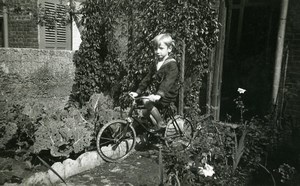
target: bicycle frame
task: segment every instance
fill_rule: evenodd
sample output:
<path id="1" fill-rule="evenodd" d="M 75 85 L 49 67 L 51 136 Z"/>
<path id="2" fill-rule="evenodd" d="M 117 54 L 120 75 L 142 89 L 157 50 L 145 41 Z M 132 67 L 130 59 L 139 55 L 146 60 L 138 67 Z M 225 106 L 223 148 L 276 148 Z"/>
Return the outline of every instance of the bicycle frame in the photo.
<path id="1" fill-rule="evenodd" d="M 162 111 L 161 111 L 164 116 L 164 121 L 168 120 L 165 129 L 156 134 L 156 132 L 152 132 L 149 127 L 141 118 L 139 114 L 135 115 L 135 110 L 145 109 L 145 106 L 143 104 L 139 104 L 134 100 L 129 110 L 127 118 L 123 119 L 116 119 L 109 122 L 104 125 L 100 130 L 97 135 L 96 143 L 97 145 L 97 150 L 102 158 L 107 161 L 112 162 L 116 162 L 122 160 L 127 157 L 131 153 L 135 146 L 136 142 L 136 129 L 134 125 L 140 126 L 145 129 L 144 132 L 148 132 L 149 136 L 154 135 L 153 137 L 158 137 L 159 141 L 163 141 L 168 148 L 174 148 L 179 151 L 184 150 L 190 145 L 193 138 L 193 126 L 189 120 L 181 116 L 174 116 L 175 113 L 172 109 L 171 105 L 167 107 Z M 161 132 L 163 132 L 163 136 L 160 136 Z M 113 151 L 106 150 L 110 148 Z"/>
<path id="2" fill-rule="evenodd" d="M 170 107 L 169 105 L 168 107 L 165 114 L 168 114 L 168 118 L 169 116 L 174 124 L 175 123 L 176 126 L 174 127 L 177 133 L 178 131 L 180 135 L 183 135 L 183 131 L 182 130 L 179 126 L 176 119 L 175 120 L 174 114 L 171 108 Z"/>
<path id="3" fill-rule="evenodd" d="M 133 121 L 135 121 L 140 125 L 147 131 L 151 133 L 147 127 L 140 121 L 139 121 L 138 117 L 134 117 L 133 114 L 134 111 L 136 110 L 140 110 L 145 109 L 144 105 L 139 105 L 141 104 L 136 103 L 136 100 L 143 99 L 147 99 L 147 97 L 138 97 L 133 100 L 132 104 L 128 113 L 128 117 L 126 119 L 127 122 L 133 123 Z M 174 127 L 177 133 L 178 131 L 180 135 L 183 135 L 183 132 L 181 128 L 178 124 L 174 116 L 174 114 L 171 108 L 171 106 L 168 106 L 163 114 L 164 119 L 165 121 L 165 116 L 169 117 L 175 125 Z"/>
<path id="4" fill-rule="evenodd" d="M 128 113 L 128 115 L 125 120 L 130 124 L 133 124 L 134 120 L 135 121 L 139 124 L 137 125 L 141 125 L 147 132 L 150 132 L 148 128 L 140 121 L 139 122 L 139 117 L 137 117 L 133 116 L 133 112 L 136 110 L 141 110 L 146 108 L 142 105 L 140 105 L 136 103 L 136 99 L 135 99 L 132 104 Z"/>

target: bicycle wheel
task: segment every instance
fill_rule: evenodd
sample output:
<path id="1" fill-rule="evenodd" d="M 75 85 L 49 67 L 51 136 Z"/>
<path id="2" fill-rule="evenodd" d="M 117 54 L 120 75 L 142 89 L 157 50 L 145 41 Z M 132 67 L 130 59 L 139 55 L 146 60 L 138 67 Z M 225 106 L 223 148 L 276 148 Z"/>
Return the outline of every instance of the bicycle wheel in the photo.
<path id="1" fill-rule="evenodd" d="M 96 140 L 97 150 L 98 152 L 103 159 L 109 162 L 115 162 L 120 161 L 124 159 L 131 153 L 135 146 L 136 142 L 136 133 L 134 129 L 131 125 L 129 125 L 127 121 L 123 120 L 114 120 L 104 125 L 100 130 L 97 136 L 97 142 Z"/>
<path id="2" fill-rule="evenodd" d="M 194 129 L 191 123 L 188 119 L 183 117 L 179 115 L 177 115 L 173 118 L 177 121 L 175 123 L 175 121 L 171 119 L 167 124 L 166 129 L 164 135 L 165 139 L 165 143 L 167 147 L 175 149 L 180 151 L 183 150 L 184 150 L 189 147 L 193 138 Z"/>

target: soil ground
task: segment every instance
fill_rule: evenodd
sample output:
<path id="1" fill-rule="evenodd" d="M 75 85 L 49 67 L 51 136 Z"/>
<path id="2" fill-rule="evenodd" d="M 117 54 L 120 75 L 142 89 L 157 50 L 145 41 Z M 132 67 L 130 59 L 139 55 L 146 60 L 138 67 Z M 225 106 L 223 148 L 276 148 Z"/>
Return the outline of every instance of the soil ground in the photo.
<path id="1" fill-rule="evenodd" d="M 43 172 L 49 170 L 44 166 L 40 165 L 36 166 L 32 166 L 30 162 L 28 161 L 24 161 L 20 159 L 16 158 L 7 157 L 3 156 L 5 157 L 0 157 L 0 185 L 2 185 L 6 182 L 7 183 L 21 183 L 24 178 L 27 178 L 37 172 Z"/>
<path id="2" fill-rule="evenodd" d="M 85 186 L 83 185 L 92 186 L 103 186 L 107 185 L 112 186 L 130 185 L 139 186 L 155 186 L 159 185 L 160 181 L 159 170 L 158 155 L 158 151 L 154 150 L 149 150 L 147 151 L 136 151 L 124 160 L 118 163 L 106 163 L 93 169 L 74 176 L 67 179 L 66 181 L 68 185 Z M 63 183 L 59 185 L 64 185 Z"/>
<path id="3" fill-rule="evenodd" d="M 120 162 L 116 163 L 109 163 L 107 162 L 95 168 L 70 177 L 65 180 L 68 186 L 107 186 L 105 185 L 114 186 L 130 185 L 139 186 L 156 186 L 160 184 L 159 168 L 158 157 L 158 148 L 147 148 L 143 147 L 138 149 L 134 152 L 128 157 Z M 10 183 L 21 183 L 23 179 L 32 175 L 36 172 L 41 171 L 45 171 L 48 169 L 46 167 L 41 165 L 30 169 L 28 163 L 11 158 L 0 158 L 0 185 L 3 185 L 5 182 Z M 54 185 L 62 186 L 66 184 L 63 183 L 58 183 Z"/>

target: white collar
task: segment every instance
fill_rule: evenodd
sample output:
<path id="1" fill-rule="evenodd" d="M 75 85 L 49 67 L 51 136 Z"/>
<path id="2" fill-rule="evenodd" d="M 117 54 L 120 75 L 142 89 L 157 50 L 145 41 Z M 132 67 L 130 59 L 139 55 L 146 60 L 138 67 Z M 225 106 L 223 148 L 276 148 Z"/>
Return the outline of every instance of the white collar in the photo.
<path id="1" fill-rule="evenodd" d="M 156 66 L 157 72 L 159 70 L 169 56 L 167 56 L 161 61 L 157 62 Z"/>
<path id="2" fill-rule="evenodd" d="M 156 65 L 157 72 L 159 70 L 165 61 L 165 60 L 158 62 Z"/>

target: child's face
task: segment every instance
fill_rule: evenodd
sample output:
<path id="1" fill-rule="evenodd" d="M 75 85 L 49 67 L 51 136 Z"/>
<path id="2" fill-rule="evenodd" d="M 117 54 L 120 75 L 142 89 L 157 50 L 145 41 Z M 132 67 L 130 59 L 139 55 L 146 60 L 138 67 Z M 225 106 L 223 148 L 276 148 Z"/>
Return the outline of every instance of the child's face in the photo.
<path id="1" fill-rule="evenodd" d="M 158 59 L 159 60 L 163 60 L 167 55 L 168 57 L 169 52 L 171 52 L 171 48 L 168 47 L 165 43 L 161 42 L 155 47 L 155 54 Z"/>

